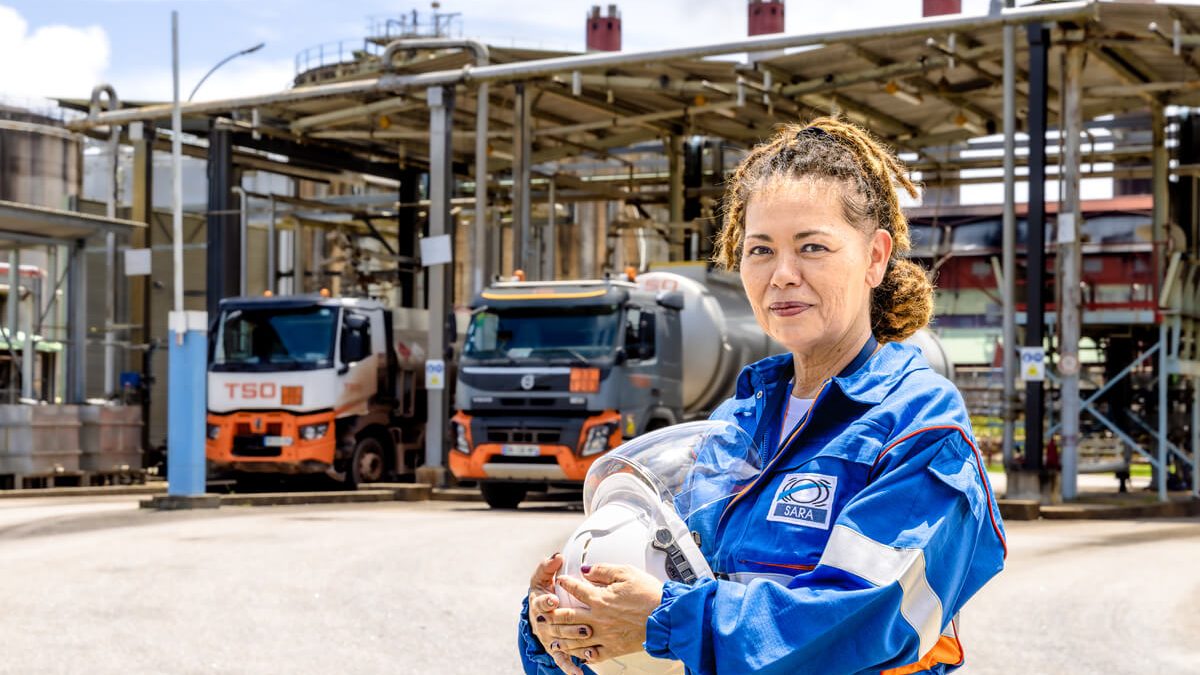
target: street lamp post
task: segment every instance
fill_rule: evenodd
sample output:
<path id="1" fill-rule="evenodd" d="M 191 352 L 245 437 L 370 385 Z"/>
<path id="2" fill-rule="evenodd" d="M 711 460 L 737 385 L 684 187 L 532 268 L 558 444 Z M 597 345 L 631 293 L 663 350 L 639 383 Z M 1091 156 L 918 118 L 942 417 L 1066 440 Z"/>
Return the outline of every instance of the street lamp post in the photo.
<path id="1" fill-rule="evenodd" d="M 226 63 L 237 57 L 250 54 L 258 51 L 265 46 L 265 42 L 261 42 L 256 45 L 229 55 L 214 65 L 200 80 L 195 86 L 187 99 L 190 103 L 202 84 L 218 69 Z"/>

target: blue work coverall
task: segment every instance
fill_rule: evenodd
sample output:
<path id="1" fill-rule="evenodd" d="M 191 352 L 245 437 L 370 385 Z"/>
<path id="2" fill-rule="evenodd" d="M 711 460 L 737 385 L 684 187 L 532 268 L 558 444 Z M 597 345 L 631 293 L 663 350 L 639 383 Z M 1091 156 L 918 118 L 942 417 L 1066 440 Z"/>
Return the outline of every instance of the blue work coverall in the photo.
<path id="1" fill-rule="evenodd" d="M 711 417 L 736 423 L 754 438 L 765 457 L 763 474 L 705 525 L 689 521 L 694 530 L 716 533 L 700 546 L 718 578 L 688 585 L 667 581 L 662 602 L 648 618 L 645 648 L 652 656 L 682 660 L 690 673 L 876 673 L 949 672 L 964 662 L 955 618 L 966 601 L 1003 568 L 1006 547 L 1003 527 L 961 396 L 949 381 L 932 371 L 916 347 L 889 342 L 857 368 L 826 381 L 805 416 L 781 446 L 781 425 L 793 370 L 791 355 L 772 356 L 743 369 L 735 393 Z M 528 674 L 560 672 L 532 633 L 523 610 L 519 628 L 522 663 Z"/>

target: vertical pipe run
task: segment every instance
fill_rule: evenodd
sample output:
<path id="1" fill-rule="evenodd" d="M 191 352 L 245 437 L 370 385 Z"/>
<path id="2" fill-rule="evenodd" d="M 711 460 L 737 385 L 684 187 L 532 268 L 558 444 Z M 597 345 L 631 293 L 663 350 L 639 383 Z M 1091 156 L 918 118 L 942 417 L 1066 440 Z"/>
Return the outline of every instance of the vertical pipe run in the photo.
<path id="1" fill-rule="evenodd" d="M 1027 299 L 1025 346 L 1044 347 L 1044 298 L 1043 281 L 1045 270 L 1044 253 L 1046 151 L 1048 56 L 1050 41 L 1049 30 L 1042 24 L 1029 24 L 1027 28 L 1027 38 L 1029 45 L 1028 180 Z M 1023 469 L 1039 472 L 1043 467 L 1043 445 L 1044 391 L 1042 381 L 1026 382 L 1025 429 L 1025 452 Z"/>
<path id="2" fill-rule="evenodd" d="M 538 273 L 533 258 L 535 252 L 531 251 L 530 159 L 532 138 L 532 122 L 530 93 L 526 91 L 525 83 L 514 84 L 515 92 L 514 113 L 516 117 L 514 126 L 513 161 L 513 189 L 512 187 L 514 228 L 513 245 L 513 266 L 524 269 L 530 275 Z"/>
<path id="3" fill-rule="evenodd" d="M 182 130 L 181 113 L 179 101 L 179 55 L 178 12 L 172 11 L 173 96 L 172 123 L 172 209 L 173 231 L 173 271 L 174 311 L 180 312 L 184 311 L 183 239 L 182 152 L 181 138 Z"/>
<path id="4" fill-rule="evenodd" d="M 475 176 L 475 200 L 473 224 L 473 266 L 471 298 L 480 293 L 493 272 L 491 250 L 488 235 L 488 170 L 489 85 L 485 82 L 478 85 L 476 97 Z M 478 65 L 487 65 L 487 59 L 480 56 Z"/>
<path id="5" fill-rule="evenodd" d="M 292 257 L 292 265 L 293 293 L 298 295 L 306 293 L 306 267 L 304 256 L 304 228 L 300 221 L 296 219 L 292 237 L 293 250 Z"/>
<path id="6" fill-rule="evenodd" d="M 543 243 L 542 280 L 554 280 L 556 273 L 557 247 L 556 214 L 557 207 L 555 177 L 551 175 L 548 182 L 548 214 L 546 226 L 542 239 Z"/>
<path id="7" fill-rule="evenodd" d="M 1004 181 L 1002 245 L 1002 267 L 1003 333 L 1002 337 L 1004 392 L 1002 457 L 1005 468 L 1013 467 L 1016 414 L 1018 402 L 1016 388 L 1016 317 L 1015 300 L 1016 284 L 1015 145 L 1016 122 L 1015 105 L 1015 48 L 1016 38 L 1014 26 L 1004 25 L 1003 30 L 1003 77 Z M 1006 6 L 1011 7 L 1014 0 L 1006 0 Z"/>
<path id="8" fill-rule="evenodd" d="M 21 398 L 28 400 L 33 399 L 34 368 L 36 344 L 34 338 L 34 319 L 38 311 L 38 305 L 31 291 L 31 301 L 29 311 L 23 312 L 24 336 L 22 343 L 21 387 Z"/>
<path id="9" fill-rule="evenodd" d="M 1062 304 L 1059 314 L 1061 336 L 1059 365 L 1061 377 L 1062 433 L 1062 499 L 1073 500 L 1077 497 L 1077 460 L 1081 406 L 1079 387 L 1080 382 L 1079 344 L 1081 337 L 1081 252 L 1079 232 L 1082 225 L 1080 185 L 1081 140 L 1083 131 L 1082 94 L 1082 75 L 1086 50 L 1082 34 L 1067 43 L 1065 57 L 1066 67 L 1062 130 L 1063 155 L 1062 160 L 1064 201 L 1060 206 L 1058 220 L 1058 256 L 1062 271 L 1060 279 Z"/>
<path id="10" fill-rule="evenodd" d="M 15 403 L 19 387 L 18 372 L 18 364 L 16 358 L 16 351 L 18 343 L 18 332 L 20 293 L 20 285 L 19 272 L 20 256 L 19 249 L 15 247 L 9 250 L 8 262 L 9 266 L 6 327 L 8 350 L 10 360 L 7 386 L 9 394 L 9 403 Z"/>
<path id="11" fill-rule="evenodd" d="M 448 235 L 454 240 L 450 209 L 450 195 L 453 185 L 451 144 L 454 103 L 454 87 L 431 87 L 426 91 L 430 114 L 429 237 Z M 444 360 L 447 353 L 447 324 L 452 311 L 451 300 L 447 291 L 449 271 L 454 268 L 452 263 L 428 266 L 429 328 L 428 359 Z M 444 467 L 445 431 L 449 418 L 447 388 L 440 389 L 427 391 L 428 405 L 425 441 L 425 466 L 431 469 Z"/>
<path id="12" fill-rule="evenodd" d="M 1191 427 L 1192 477 L 1191 483 L 1193 496 L 1200 498 L 1200 377 L 1193 377 L 1192 386 L 1193 405 L 1191 411 Z"/>
<path id="13" fill-rule="evenodd" d="M 278 293 L 277 284 L 277 237 L 276 224 L 277 214 L 275 197 L 272 193 L 269 198 L 269 217 L 267 231 L 267 273 L 266 288 L 273 294 Z"/>
<path id="14" fill-rule="evenodd" d="M 237 193 L 239 200 L 239 296 L 247 296 L 247 291 L 248 253 L 247 252 L 248 226 L 248 197 L 244 189 L 240 186 L 236 186 L 232 189 Z"/>

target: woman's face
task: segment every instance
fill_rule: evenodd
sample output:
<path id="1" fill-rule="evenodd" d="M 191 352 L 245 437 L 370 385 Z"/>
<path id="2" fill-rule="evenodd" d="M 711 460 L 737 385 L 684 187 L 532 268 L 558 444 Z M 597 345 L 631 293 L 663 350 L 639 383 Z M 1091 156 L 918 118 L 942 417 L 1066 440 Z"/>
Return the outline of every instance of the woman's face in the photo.
<path id="1" fill-rule="evenodd" d="M 863 338 L 869 329 L 871 292 L 883 279 L 892 247 L 891 236 L 881 228 L 868 235 L 844 219 L 841 200 L 843 183 L 825 179 L 778 179 L 753 195 L 747 204 L 740 276 L 757 320 L 764 331 L 794 354 L 820 356 L 819 351 L 847 340 Z"/>

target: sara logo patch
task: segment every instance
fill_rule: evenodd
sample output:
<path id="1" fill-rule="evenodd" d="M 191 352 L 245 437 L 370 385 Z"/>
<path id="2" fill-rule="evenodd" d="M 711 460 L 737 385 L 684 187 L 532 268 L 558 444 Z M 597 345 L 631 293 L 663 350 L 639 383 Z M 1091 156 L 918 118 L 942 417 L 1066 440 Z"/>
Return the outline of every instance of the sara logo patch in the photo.
<path id="1" fill-rule="evenodd" d="M 829 528 L 837 485 L 837 476 L 809 473 L 794 473 L 785 476 L 773 499 L 767 516 L 767 520 L 827 530 Z"/>

